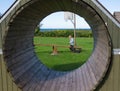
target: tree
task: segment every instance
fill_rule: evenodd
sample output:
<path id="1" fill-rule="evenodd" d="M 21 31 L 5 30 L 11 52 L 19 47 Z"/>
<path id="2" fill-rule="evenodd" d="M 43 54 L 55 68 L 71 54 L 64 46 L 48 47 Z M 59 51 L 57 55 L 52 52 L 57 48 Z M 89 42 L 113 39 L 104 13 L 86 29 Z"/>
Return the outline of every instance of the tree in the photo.
<path id="1" fill-rule="evenodd" d="M 2 15 L 0 12 L 0 17 L 1 19 Z"/>
<path id="2" fill-rule="evenodd" d="M 38 34 L 40 32 L 40 28 L 41 28 L 43 24 L 39 24 L 39 26 L 38 24 L 35 30 L 35 34 Z"/>

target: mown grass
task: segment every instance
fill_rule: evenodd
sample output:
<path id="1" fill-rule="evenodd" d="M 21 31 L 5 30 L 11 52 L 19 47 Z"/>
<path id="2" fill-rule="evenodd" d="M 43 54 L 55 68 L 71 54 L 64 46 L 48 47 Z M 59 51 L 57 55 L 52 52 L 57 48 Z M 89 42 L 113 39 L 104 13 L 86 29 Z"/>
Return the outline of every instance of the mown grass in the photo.
<path id="1" fill-rule="evenodd" d="M 52 47 L 46 46 L 35 46 L 35 51 L 37 55 L 40 60 L 44 64 L 49 68 L 60 71 L 67 71 L 75 69 L 79 67 L 85 63 L 91 54 L 92 53 L 93 45 L 93 38 L 76 38 L 77 46 L 78 46 L 82 48 L 82 52 L 80 53 L 74 53 L 70 52 L 69 48 L 63 48 L 58 47 L 58 53 L 59 51 L 58 55 L 53 56 L 52 54 L 51 56 L 52 51 Z M 69 44 L 69 40 L 68 38 L 58 37 L 35 37 L 34 40 L 34 44 L 51 44 L 64 45 L 68 46 Z"/>

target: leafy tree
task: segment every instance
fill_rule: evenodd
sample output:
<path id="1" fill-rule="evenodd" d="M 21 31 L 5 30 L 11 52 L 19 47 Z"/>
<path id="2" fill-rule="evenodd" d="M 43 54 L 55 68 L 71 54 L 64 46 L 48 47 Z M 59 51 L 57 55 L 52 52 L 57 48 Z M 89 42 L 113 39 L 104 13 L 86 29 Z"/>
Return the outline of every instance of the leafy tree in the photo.
<path id="1" fill-rule="evenodd" d="M 1 19 L 2 15 L 0 12 L 0 17 Z"/>
<path id="2" fill-rule="evenodd" d="M 35 35 L 36 35 L 40 32 L 40 28 L 41 28 L 43 24 L 39 24 L 39 26 L 38 24 L 35 30 Z"/>

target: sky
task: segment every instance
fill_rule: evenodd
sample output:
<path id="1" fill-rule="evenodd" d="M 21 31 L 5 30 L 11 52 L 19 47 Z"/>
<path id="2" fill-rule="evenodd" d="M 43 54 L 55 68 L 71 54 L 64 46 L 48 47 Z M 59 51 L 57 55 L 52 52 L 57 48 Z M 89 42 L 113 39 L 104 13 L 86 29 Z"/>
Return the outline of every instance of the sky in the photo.
<path id="1" fill-rule="evenodd" d="M 67 21 L 67 23 L 64 19 L 64 12 L 56 12 L 54 13 L 53 13 L 49 15 L 40 22 L 42 24 L 43 24 L 41 28 L 73 28 L 73 23 L 72 25 L 71 21 Z M 114 14 L 112 13 L 115 11 L 120 11 L 120 0 L 97 0 L 102 3 L 104 7 L 110 11 L 110 13 Z M 4 14 L 5 11 L 13 4 L 15 0 L 0 0 L 0 13 L 3 14 Z M 86 21 L 81 17 L 76 15 L 76 27 L 79 28 L 90 28 Z"/>

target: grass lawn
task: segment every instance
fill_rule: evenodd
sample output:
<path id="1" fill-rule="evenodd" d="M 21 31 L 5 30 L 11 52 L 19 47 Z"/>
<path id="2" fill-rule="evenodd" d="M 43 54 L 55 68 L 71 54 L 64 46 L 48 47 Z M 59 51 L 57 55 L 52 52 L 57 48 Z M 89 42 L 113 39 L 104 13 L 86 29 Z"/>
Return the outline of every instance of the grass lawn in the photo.
<path id="1" fill-rule="evenodd" d="M 63 48 L 58 47 L 58 55 L 53 56 L 52 54 L 51 56 L 52 51 L 52 47 L 48 46 L 35 46 L 35 51 L 38 57 L 42 62 L 44 64 L 49 68 L 51 68 L 55 70 L 62 71 L 66 71 L 75 69 L 79 67 L 86 62 L 90 55 L 91 55 L 93 47 L 93 38 L 76 38 L 77 46 L 81 47 L 82 48 L 82 52 L 80 53 L 74 53 L 70 52 L 69 48 Z M 34 40 L 34 44 L 49 44 L 64 45 L 68 46 L 69 44 L 69 40 L 68 38 L 58 37 L 35 37 Z"/>

